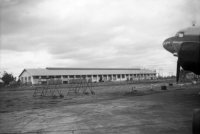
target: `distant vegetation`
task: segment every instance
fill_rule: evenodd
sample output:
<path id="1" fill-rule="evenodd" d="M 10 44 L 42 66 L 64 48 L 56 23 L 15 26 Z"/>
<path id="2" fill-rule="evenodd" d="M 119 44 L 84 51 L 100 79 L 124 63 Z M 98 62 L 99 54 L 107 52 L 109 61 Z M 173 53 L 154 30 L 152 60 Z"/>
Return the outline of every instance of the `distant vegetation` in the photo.
<path id="1" fill-rule="evenodd" d="M 7 85 L 11 82 L 15 80 L 14 76 L 10 73 L 8 73 L 5 71 L 2 77 L 2 79 L 5 85 Z"/>
<path id="2" fill-rule="evenodd" d="M 2 79 L 3 83 L 3 86 L 11 86 L 12 88 L 12 86 L 17 84 L 18 82 L 17 83 L 16 79 L 12 74 L 5 71 L 4 72 L 1 79 Z"/>

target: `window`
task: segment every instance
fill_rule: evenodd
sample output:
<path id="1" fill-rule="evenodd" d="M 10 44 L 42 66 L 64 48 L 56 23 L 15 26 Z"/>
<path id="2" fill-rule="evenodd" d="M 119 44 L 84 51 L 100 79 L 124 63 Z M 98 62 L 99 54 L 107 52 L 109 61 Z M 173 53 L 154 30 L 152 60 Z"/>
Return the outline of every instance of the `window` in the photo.
<path id="1" fill-rule="evenodd" d="M 42 79 L 46 79 L 46 76 L 41 76 Z"/>
<path id="2" fill-rule="evenodd" d="M 97 81 L 95 80 L 97 80 L 97 75 L 93 75 L 93 80 Z"/>
<path id="3" fill-rule="evenodd" d="M 76 75 L 76 78 L 80 78 L 80 75 Z"/>
<path id="4" fill-rule="evenodd" d="M 183 32 L 179 32 L 175 35 L 178 37 L 182 38 L 184 35 L 184 33 Z"/>
<path id="5" fill-rule="evenodd" d="M 103 80 L 107 80 L 107 75 L 103 75 Z"/>
<path id="6" fill-rule="evenodd" d="M 61 76 L 55 76 L 55 78 L 61 78 Z"/>
<path id="7" fill-rule="evenodd" d="M 118 78 L 120 78 L 120 75 L 117 75 Z"/>
<path id="8" fill-rule="evenodd" d="M 55 77 L 53 76 L 49 76 L 50 79 Z"/>
<path id="9" fill-rule="evenodd" d="M 74 76 L 72 75 L 70 75 L 69 78 L 74 78 Z"/>
<path id="10" fill-rule="evenodd" d="M 81 78 L 85 79 L 86 77 L 86 75 L 81 75 Z"/>
<path id="11" fill-rule="evenodd" d="M 179 33 L 179 37 L 183 37 L 185 35 L 183 33 Z"/>
<path id="12" fill-rule="evenodd" d="M 116 80 L 116 75 L 113 75 L 113 80 Z"/>
<path id="13" fill-rule="evenodd" d="M 33 76 L 33 79 L 39 79 L 39 76 Z"/>
<path id="14" fill-rule="evenodd" d="M 64 75 L 63 78 L 68 78 L 68 75 Z"/>

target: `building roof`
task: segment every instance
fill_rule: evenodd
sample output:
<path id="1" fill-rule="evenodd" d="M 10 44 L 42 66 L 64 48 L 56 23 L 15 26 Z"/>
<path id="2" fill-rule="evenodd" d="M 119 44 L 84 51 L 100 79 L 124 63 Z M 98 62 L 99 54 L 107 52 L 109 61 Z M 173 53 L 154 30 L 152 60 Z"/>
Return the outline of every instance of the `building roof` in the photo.
<path id="1" fill-rule="evenodd" d="M 40 68 L 38 69 L 24 69 L 20 75 L 19 74 L 19 78 L 23 73 L 23 72 L 27 71 L 30 75 L 35 76 L 47 76 L 64 75 L 94 75 L 111 74 L 140 74 L 138 73 L 147 74 L 154 74 L 157 72 L 145 69 L 133 68 Z"/>
<path id="2" fill-rule="evenodd" d="M 52 70 L 142 70 L 139 68 L 64 68 L 52 67 L 48 67 L 45 69 Z"/>

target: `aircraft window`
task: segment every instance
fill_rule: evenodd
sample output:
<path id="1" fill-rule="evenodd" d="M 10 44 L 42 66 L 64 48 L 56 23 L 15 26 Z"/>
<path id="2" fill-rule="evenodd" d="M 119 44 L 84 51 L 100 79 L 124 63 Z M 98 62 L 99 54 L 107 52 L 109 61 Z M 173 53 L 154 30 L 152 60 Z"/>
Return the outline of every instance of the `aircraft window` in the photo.
<path id="1" fill-rule="evenodd" d="M 183 37 L 184 35 L 184 33 L 180 33 L 179 32 L 178 37 Z"/>
<path id="2" fill-rule="evenodd" d="M 184 35 L 184 33 L 182 32 L 178 32 L 178 34 L 177 32 L 175 36 L 178 37 L 183 37 Z"/>

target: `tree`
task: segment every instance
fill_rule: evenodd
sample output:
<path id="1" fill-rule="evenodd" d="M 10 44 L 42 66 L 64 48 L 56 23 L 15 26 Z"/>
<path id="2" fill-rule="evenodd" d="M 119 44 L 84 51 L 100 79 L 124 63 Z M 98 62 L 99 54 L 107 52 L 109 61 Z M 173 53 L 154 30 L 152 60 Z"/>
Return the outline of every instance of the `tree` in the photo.
<path id="1" fill-rule="evenodd" d="M 12 74 L 10 74 L 5 71 L 2 77 L 2 81 L 3 80 L 5 85 L 8 85 L 10 82 L 15 80 L 15 79 Z"/>

